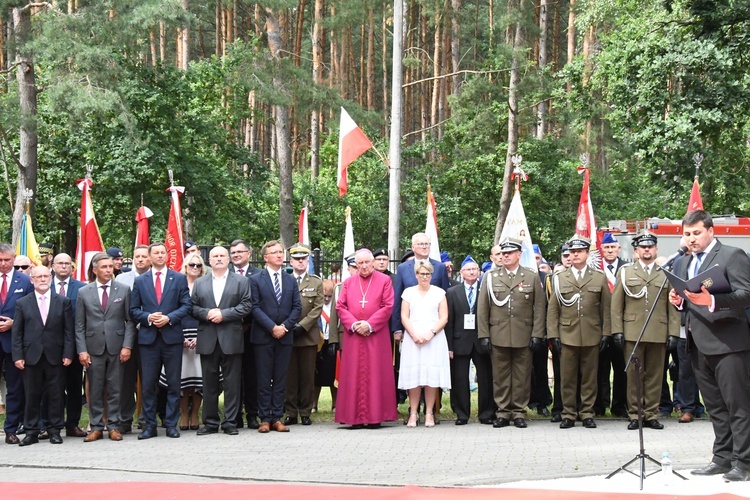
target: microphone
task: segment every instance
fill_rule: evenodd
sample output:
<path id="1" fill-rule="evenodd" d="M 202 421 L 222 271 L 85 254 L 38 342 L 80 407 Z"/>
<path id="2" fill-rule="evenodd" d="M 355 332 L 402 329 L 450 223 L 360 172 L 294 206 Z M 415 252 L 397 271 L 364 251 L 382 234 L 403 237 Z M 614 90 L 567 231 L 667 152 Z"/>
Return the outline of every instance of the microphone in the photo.
<path id="1" fill-rule="evenodd" d="M 676 252 L 668 257 L 666 262 L 662 265 L 659 267 L 665 268 L 669 268 L 677 258 L 684 255 L 688 251 L 688 247 L 684 246 L 683 246 Z"/>

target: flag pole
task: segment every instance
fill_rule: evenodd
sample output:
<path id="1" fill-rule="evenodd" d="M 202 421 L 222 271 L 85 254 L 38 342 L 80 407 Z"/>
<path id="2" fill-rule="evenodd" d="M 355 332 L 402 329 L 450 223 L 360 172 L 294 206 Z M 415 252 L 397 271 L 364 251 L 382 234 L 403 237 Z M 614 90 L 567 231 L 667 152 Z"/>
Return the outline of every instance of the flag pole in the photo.
<path id="1" fill-rule="evenodd" d="M 701 167 L 701 165 L 704 159 L 704 156 L 699 152 L 698 152 L 693 155 L 692 159 L 694 163 L 695 167 L 695 179 L 699 179 L 699 171 Z"/>

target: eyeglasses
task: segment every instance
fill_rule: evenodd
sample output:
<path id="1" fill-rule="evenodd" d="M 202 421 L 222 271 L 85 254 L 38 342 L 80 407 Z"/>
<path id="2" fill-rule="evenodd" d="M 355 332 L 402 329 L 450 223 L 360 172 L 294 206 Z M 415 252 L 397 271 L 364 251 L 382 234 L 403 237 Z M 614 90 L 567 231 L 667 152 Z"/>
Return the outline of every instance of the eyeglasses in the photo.
<path id="1" fill-rule="evenodd" d="M 421 277 L 429 277 L 433 274 L 428 272 L 426 273 L 424 272 L 420 272 L 416 274 Z"/>
<path id="2" fill-rule="evenodd" d="M 13 266 L 15 270 L 26 270 L 31 266 L 29 265 L 15 265 Z"/>
<path id="3" fill-rule="evenodd" d="M 190 263 L 189 262 L 188 267 L 196 269 L 199 269 L 203 267 L 203 264 L 199 263 Z"/>

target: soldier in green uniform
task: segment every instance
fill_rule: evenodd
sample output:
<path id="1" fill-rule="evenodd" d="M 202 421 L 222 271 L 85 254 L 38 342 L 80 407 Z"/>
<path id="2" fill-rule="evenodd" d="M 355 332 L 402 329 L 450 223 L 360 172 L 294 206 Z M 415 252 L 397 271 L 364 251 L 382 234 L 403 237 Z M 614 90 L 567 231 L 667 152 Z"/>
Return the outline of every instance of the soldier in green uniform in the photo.
<path id="1" fill-rule="evenodd" d="M 614 344 L 623 352 L 626 363 L 631 354 L 652 306 L 654 310 L 635 354 L 641 365 L 641 396 L 643 404 L 643 426 L 655 429 L 663 429 L 663 425 L 657 420 L 666 351 L 676 348 L 679 338 L 680 314 L 669 302 L 668 297 L 671 287 L 662 270 L 654 262 L 657 255 L 657 236 L 645 230 L 638 233 L 632 242 L 638 261 L 622 267 L 618 274 L 617 284 L 613 293 L 611 315 Z M 639 426 L 637 411 L 637 395 L 636 378 L 634 374 L 635 367 L 632 362 L 628 369 L 627 386 L 629 430 L 637 430 Z M 661 287 L 664 287 L 655 306 L 654 301 Z"/>
<path id="2" fill-rule="evenodd" d="M 553 294 L 549 302 L 547 313 L 547 334 L 554 348 L 560 355 L 563 413 L 560 428 L 566 429 L 574 426 L 576 418 L 580 417 L 585 428 L 596 428 L 593 407 L 597 392 L 597 372 L 599 351 L 609 345 L 611 338 L 610 321 L 611 295 L 607 279 L 603 271 L 588 266 L 590 239 L 575 235 L 567 244 L 571 254 L 572 266 L 555 274 L 552 279 Z M 576 403 L 580 375 L 580 406 Z"/>
<path id="3" fill-rule="evenodd" d="M 519 266 L 523 242 L 508 238 L 500 244 L 502 255 L 502 266 L 488 272 L 484 277 L 477 301 L 477 318 L 478 338 L 483 349 L 491 355 L 494 398 L 498 408 L 493 426 L 499 428 L 509 426 L 512 419 L 515 427 L 527 428 L 525 407 L 529 404 L 531 385 L 532 350 L 545 349 L 544 334 L 546 296 L 535 270 Z"/>
<path id="4" fill-rule="evenodd" d="M 315 401 L 314 383 L 317 347 L 321 339 L 318 321 L 322 311 L 324 302 L 323 285 L 321 278 L 308 272 L 310 250 L 307 245 L 300 244 L 289 248 L 294 277 L 297 281 L 302 305 L 302 310 L 299 321 L 292 330 L 294 336 L 292 353 L 287 375 L 285 408 L 286 418 L 283 425 L 296 425 L 299 415 L 302 425 L 311 425 L 312 421 L 310 417 Z"/>

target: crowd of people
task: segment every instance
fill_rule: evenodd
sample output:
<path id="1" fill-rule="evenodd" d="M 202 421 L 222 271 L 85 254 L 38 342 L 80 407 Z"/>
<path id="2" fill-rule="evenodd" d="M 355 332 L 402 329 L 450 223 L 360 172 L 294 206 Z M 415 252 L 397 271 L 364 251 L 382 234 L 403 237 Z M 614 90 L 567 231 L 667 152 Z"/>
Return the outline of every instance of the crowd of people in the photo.
<path id="1" fill-rule="evenodd" d="M 628 418 L 627 429 L 664 429 L 660 419 L 677 410 L 680 424 L 710 413 L 716 436 L 713 462 L 694 474 L 723 474 L 726 481 L 750 479 L 750 331 L 744 309 L 750 305 L 750 261 L 742 251 L 722 244 L 714 236 L 711 214 L 694 210 L 682 220 L 687 254 L 667 264 L 685 281 L 717 265 L 731 286 L 713 293 L 709 282 L 697 293 L 674 289 L 661 266 L 657 236 L 644 229 L 633 238 L 634 262 L 623 261 L 617 240 L 607 232 L 602 242 L 602 268 L 591 265 L 590 239 L 576 235 L 566 242 L 553 269 L 535 245 L 536 268 L 520 266 L 524 242 L 510 237 L 491 248 L 486 266 L 466 255 L 454 277 L 451 258 L 430 259 L 430 238 L 418 232 L 394 274 L 386 251 L 361 249 L 347 258 L 349 279 L 323 279 L 309 272 L 310 247 L 300 244 L 285 249 L 278 240 L 267 241 L 260 250 L 264 268 L 249 265 L 250 248 L 242 239 L 210 249 L 208 266 L 194 243 L 187 241 L 182 272 L 167 269 L 165 244 L 135 247 L 132 270 L 122 273 L 122 253 L 118 248 L 93 256 L 88 284 L 73 280 L 71 257 L 61 252 L 39 267 L 15 257 L 9 244 L 0 244 L 0 345 L 6 386 L 5 443 L 27 446 L 47 437 L 51 443 L 62 443 L 61 431 L 90 443 L 106 437 L 117 442 L 133 431 L 134 417 L 139 421 L 141 440 L 158 436 L 158 417 L 170 439 L 189 429 L 202 436 L 220 432 L 235 436 L 244 425 L 261 433 L 288 432 L 291 425 L 311 425 L 322 387 L 330 387 L 335 422 L 356 428 L 373 428 L 398 419 L 398 404 L 409 400 L 407 428 L 439 424 L 442 391 L 449 391 L 456 426 L 470 423 L 470 365 L 474 364 L 478 389 L 477 421 L 497 427 L 527 428 L 529 408 L 565 428 L 597 428 L 596 417 L 606 414 Z M 83 371 L 90 429 L 80 429 Z M 679 367 L 672 395 L 666 379 L 673 363 Z M 548 365 L 551 361 L 554 383 L 550 393 Z"/>

